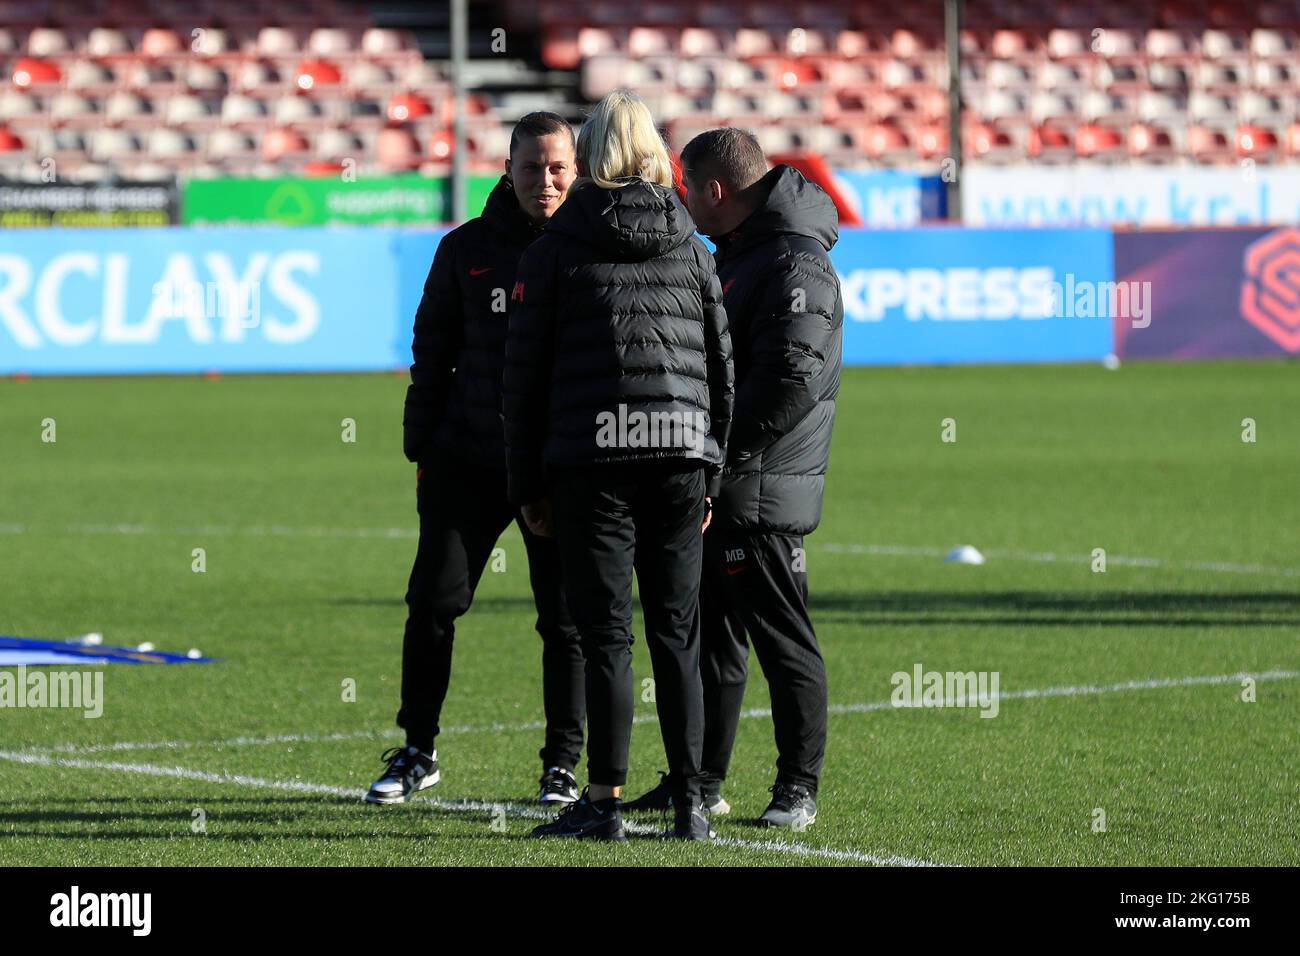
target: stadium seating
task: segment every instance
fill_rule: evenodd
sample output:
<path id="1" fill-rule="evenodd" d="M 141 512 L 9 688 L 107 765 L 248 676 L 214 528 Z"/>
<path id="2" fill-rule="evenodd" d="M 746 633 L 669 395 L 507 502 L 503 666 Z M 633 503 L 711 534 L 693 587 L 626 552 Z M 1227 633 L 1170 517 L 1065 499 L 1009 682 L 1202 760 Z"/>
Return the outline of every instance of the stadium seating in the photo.
<path id="1" fill-rule="evenodd" d="M 1300 4 L 1289 2 L 1072 3 L 1067 0 L 971 0 L 962 34 L 966 156 L 987 162 L 1032 158 L 1045 161 L 1226 163 L 1248 155 L 1265 162 L 1294 158 L 1288 131 L 1296 119 L 1294 98 Z M 543 32 L 542 58 L 553 68 L 581 70 L 583 95 L 592 100 L 621 85 L 645 92 L 664 118 L 675 147 L 697 129 L 720 124 L 758 125 L 761 139 L 781 140 L 788 134 L 827 145 L 831 165 L 909 164 L 935 158 L 935 125 L 947 124 L 941 3 L 654 3 L 641 21 L 596 16 L 586 5 L 543 0 L 536 15 Z M 760 98 L 773 89 L 816 96 L 813 108 L 795 118 L 766 108 L 756 118 L 732 92 Z M 523 1 L 507 5 L 522 20 Z M 927 128 L 924 147 L 916 131 Z"/>
<path id="2" fill-rule="evenodd" d="M 55 156 L 68 178 L 101 178 L 126 170 L 202 176 L 299 173 L 354 158 L 360 172 L 446 170 L 451 154 L 451 85 L 445 61 L 425 59 L 408 31 L 373 24 L 362 6 L 338 0 L 276 3 L 274 20 L 256 3 L 110 1 L 39 4 L 0 1 L 0 161 L 5 175 L 35 176 L 45 155 Z M 752 127 L 768 149 L 814 149 L 834 167 L 934 165 L 949 148 L 941 0 L 891 4 L 844 0 L 775 3 L 756 0 L 661 0 L 638 4 L 565 0 L 502 0 L 488 18 L 508 25 L 514 56 L 529 56 L 544 69 L 576 73 L 573 108 L 627 85 L 644 95 L 676 149 L 701 129 L 730 123 Z M 984 162 L 1190 163 L 1294 162 L 1300 159 L 1296 102 L 1300 0 L 1173 0 L 1149 4 L 1099 0 L 968 0 L 963 28 L 963 143 L 967 158 Z M 522 103 L 564 99 L 565 91 L 500 83 L 470 93 L 466 140 L 472 170 L 499 169 L 507 130 Z"/>

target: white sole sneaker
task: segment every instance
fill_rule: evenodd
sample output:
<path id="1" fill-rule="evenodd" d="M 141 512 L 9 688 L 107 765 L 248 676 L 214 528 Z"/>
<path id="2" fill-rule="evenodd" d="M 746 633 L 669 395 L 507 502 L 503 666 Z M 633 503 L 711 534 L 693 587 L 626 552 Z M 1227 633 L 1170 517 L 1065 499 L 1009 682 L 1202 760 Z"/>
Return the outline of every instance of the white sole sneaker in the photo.
<path id="1" fill-rule="evenodd" d="M 720 816 L 729 814 L 732 808 L 730 804 L 723 798 L 719 795 L 714 803 L 711 804 L 706 800 L 703 807 L 706 813 L 712 816 Z"/>
<path id="2" fill-rule="evenodd" d="M 578 797 L 551 793 L 546 793 L 539 796 L 539 802 L 544 805 L 569 805 L 575 803 Z"/>
<path id="3" fill-rule="evenodd" d="M 404 794 L 401 790 L 387 791 L 377 791 L 373 788 L 364 796 L 364 801 L 373 804 L 384 805 L 405 803 L 414 794 L 437 784 L 440 780 L 440 771 L 435 770 L 423 778 L 410 794 Z"/>

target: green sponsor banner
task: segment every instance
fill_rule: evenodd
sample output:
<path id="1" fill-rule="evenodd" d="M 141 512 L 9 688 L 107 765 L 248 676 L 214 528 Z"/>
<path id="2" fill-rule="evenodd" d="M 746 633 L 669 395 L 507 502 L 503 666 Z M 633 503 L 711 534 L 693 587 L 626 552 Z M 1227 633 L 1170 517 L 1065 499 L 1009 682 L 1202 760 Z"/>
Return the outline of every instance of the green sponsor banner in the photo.
<path id="1" fill-rule="evenodd" d="M 410 174 L 345 181 L 334 177 L 252 179 L 191 179 L 184 184 L 182 223 L 189 224 L 264 223 L 283 225 L 361 224 L 439 224 L 451 219 L 449 180 Z M 469 216 L 478 216 L 499 176 L 469 176 L 466 206 Z"/>

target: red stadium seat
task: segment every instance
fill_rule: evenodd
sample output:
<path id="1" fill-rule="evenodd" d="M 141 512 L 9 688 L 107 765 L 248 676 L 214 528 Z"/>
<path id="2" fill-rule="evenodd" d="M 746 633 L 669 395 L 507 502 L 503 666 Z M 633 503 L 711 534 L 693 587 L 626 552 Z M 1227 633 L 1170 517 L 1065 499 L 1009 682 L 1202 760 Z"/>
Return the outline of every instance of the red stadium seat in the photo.
<path id="1" fill-rule="evenodd" d="M 569 26 L 548 26 L 544 31 L 541 48 L 542 61 L 549 68 L 560 70 L 574 70 L 582 63 L 582 55 L 579 51 L 577 42 L 578 28 Z"/>
<path id="2" fill-rule="evenodd" d="M 1112 158 L 1122 155 L 1125 151 L 1124 141 L 1119 132 L 1112 127 L 1089 123 L 1080 126 L 1076 132 L 1075 145 L 1077 154 L 1084 158 Z"/>
<path id="3" fill-rule="evenodd" d="M 303 176 L 314 178 L 331 178 L 336 177 L 346 169 L 341 162 L 314 160 L 305 164 L 302 170 Z"/>
<path id="4" fill-rule="evenodd" d="M 432 107 L 426 99 L 414 93 L 408 93 L 395 96 L 389 101 L 387 112 L 388 119 L 395 123 L 403 123 L 422 116 L 432 115 L 433 111 Z"/>
<path id="5" fill-rule="evenodd" d="M 328 61 L 318 60 L 304 60 L 297 66 L 294 82 L 298 89 L 307 92 L 316 91 L 323 87 L 337 86 L 342 80 L 342 74 L 338 67 Z"/>
<path id="6" fill-rule="evenodd" d="M 1221 128 L 1197 125 L 1187 128 L 1187 152 L 1197 161 L 1209 163 L 1220 163 L 1234 159 L 1235 150 L 1227 132 Z"/>
<path id="7" fill-rule="evenodd" d="M 58 86 L 62 79 L 62 72 L 55 64 L 31 57 L 17 59 L 12 68 L 11 75 L 13 85 L 20 90 L 33 89 L 50 89 Z"/>
<path id="8" fill-rule="evenodd" d="M 918 155 L 923 159 L 931 159 L 947 155 L 949 150 L 949 133 L 946 125 L 933 123 L 928 123 L 916 128 L 912 139 Z"/>
<path id="9" fill-rule="evenodd" d="M 1076 155 L 1076 150 L 1067 131 L 1059 126 L 1052 124 L 1043 124 L 1030 129 L 1027 137 L 1026 152 L 1028 156 L 1043 161 L 1063 161 L 1071 159 Z"/>
<path id="10" fill-rule="evenodd" d="M 429 157 L 435 160 L 450 160 L 454 151 L 454 140 L 450 131 L 444 129 L 435 133 L 430 142 L 429 149 Z"/>
<path id="11" fill-rule="evenodd" d="M 1272 158 L 1279 152 L 1281 147 L 1276 133 L 1269 129 L 1251 125 L 1243 125 L 1237 129 L 1235 137 L 1236 150 L 1238 157 L 1265 158 Z"/>
<path id="12" fill-rule="evenodd" d="M 981 159 L 992 162 L 1008 162 L 1019 158 L 1022 154 L 1020 147 L 1016 144 L 1007 130 L 988 123 L 978 123 L 968 128 L 963 135 L 963 152 L 966 157 Z"/>
<path id="13" fill-rule="evenodd" d="M 1285 137 L 1286 152 L 1293 157 L 1300 157 L 1300 122 L 1290 124 L 1287 129 Z"/>
<path id="14" fill-rule="evenodd" d="M 884 161 L 904 157 L 911 148 L 911 144 L 901 129 L 891 124 L 878 123 L 865 130 L 864 145 L 867 154 L 871 159 Z"/>
<path id="15" fill-rule="evenodd" d="M 268 129 L 263 136 L 261 144 L 261 157 L 268 162 L 273 162 L 307 152 L 310 147 L 306 138 L 298 131 L 286 129 Z"/>
<path id="16" fill-rule="evenodd" d="M 993 57 L 1004 60 L 1025 56 L 1032 52 L 1033 46 L 1027 33 L 1021 30 L 1005 29 L 994 30 L 991 38 L 988 51 Z"/>

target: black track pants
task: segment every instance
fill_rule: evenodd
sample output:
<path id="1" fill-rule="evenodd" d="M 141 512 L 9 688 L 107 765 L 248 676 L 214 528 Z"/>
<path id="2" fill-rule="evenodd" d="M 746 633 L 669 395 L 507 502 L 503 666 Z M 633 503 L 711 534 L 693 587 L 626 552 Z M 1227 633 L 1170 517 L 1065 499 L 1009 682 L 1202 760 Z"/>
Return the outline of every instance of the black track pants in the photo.
<path id="1" fill-rule="evenodd" d="M 711 529 L 705 536 L 704 576 L 700 599 L 702 622 L 702 673 L 705 692 L 705 740 L 702 765 L 707 789 L 716 789 L 726 775 L 735 739 L 747 675 L 748 648 L 746 637 L 752 642 L 770 689 L 776 745 L 778 781 L 817 788 L 826 744 L 827 688 L 824 663 L 807 607 L 808 590 L 802 535 L 750 534 Z"/>
<path id="2" fill-rule="evenodd" d="M 554 540 L 533 536 L 507 501 L 504 475 L 442 460 L 422 468 L 416 489 L 421 533 L 406 596 L 408 611 L 403 644 L 401 707 L 396 722 L 407 731 L 407 742 L 427 751 L 433 748 L 449 683 L 456 619 L 469 610 L 475 590 L 499 538 L 511 522 L 517 519 L 527 552 L 530 578 L 537 615 L 536 628 L 543 640 L 543 694 L 547 729 L 540 756 L 544 765 L 575 769 L 582 750 L 584 716 L 584 667 L 580 642 L 563 602 L 558 554 Z"/>
<path id="3" fill-rule="evenodd" d="M 700 530 L 704 513 L 704 477 L 701 463 L 672 461 L 627 463 L 553 471 L 554 521 L 560 549 L 567 605 L 580 635 L 586 662 L 589 782 L 620 787 L 626 783 L 634 701 L 632 665 L 632 575 L 635 568 L 655 682 L 655 697 L 668 764 L 682 794 L 699 793 L 703 721 L 698 600 L 703 545 Z"/>

